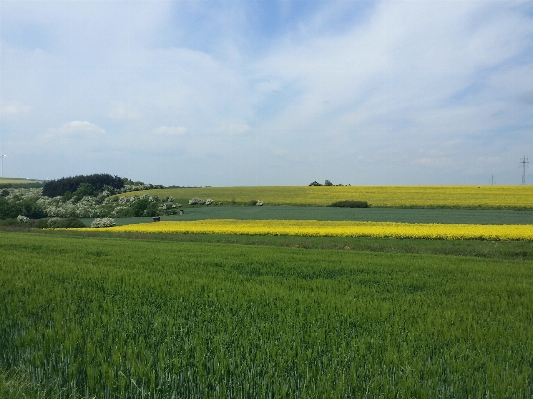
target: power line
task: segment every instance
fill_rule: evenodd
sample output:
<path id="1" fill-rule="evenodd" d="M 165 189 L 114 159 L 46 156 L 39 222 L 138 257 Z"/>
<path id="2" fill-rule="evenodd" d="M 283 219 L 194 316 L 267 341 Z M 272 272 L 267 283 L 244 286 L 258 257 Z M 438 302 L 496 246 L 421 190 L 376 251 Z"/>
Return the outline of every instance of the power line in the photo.
<path id="1" fill-rule="evenodd" d="M 525 157 L 525 156 L 521 159 L 520 163 L 522 164 L 523 169 L 522 180 L 521 184 L 524 185 L 526 184 L 525 181 L 526 172 L 525 174 L 526 167 L 526 164 L 528 164 L 528 158 Z"/>

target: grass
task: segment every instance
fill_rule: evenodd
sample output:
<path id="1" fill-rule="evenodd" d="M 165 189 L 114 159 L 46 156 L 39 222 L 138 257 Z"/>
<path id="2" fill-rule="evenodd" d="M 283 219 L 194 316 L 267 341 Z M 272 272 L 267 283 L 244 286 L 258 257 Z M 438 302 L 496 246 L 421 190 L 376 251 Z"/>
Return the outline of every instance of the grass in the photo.
<path id="1" fill-rule="evenodd" d="M 363 397 L 533 397 L 533 248 L 529 242 L 455 241 L 413 239 L 138 233 L 123 233 L 29 230 L 18 227 L 0 228 L 0 398 L 83 397 L 122 398 L 151 397 Z M 533 224 L 530 188 L 363 188 L 326 187 L 322 188 L 234 188 L 157 190 L 150 194 L 170 195 L 186 204 L 191 197 L 211 198 L 234 206 L 184 207 L 186 215 L 166 217 L 161 220 L 252 219 L 387 221 L 418 223 Z M 323 207 L 337 200 L 368 200 L 373 196 L 382 207 L 347 209 Z M 253 199 L 284 206 L 247 207 L 238 205 Z M 120 224 L 147 222 L 152 218 L 115 219 Z M 413 195 L 428 199 L 424 204 L 412 202 Z M 423 206 L 427 209 L 407 209 L 411 206 Z"/>
<path id="2" fill-rule="evenodd" d="M 533 264 L 532 260 L 475 258 L 466 256 L 317 249 L 250 245 L 226 245 L 207 241 L 181 242 L 179 237 L 158 236 L 160 238 L 78 235 L 74 232 L 0 233 L 0 368 L 22 370 L 31 383 L 43 388 L 47 397 L 95 396 L 104 398 L 121 397 L 276 397 L 417 397 L 422 398 L 487 397 L 529 397 L 533 396 Z M 399 243 L 422 247 L 425 241 L 394 240 L 353 240 L 371 245 Z"/>
<path id="3" fill-rule="evenodd" d="M 0 369 L 0 398 L 5 399 L 45 399 L 43 391 L 37 384 L 31 382 L 25 373 L 18 370 L 7 371 Z"/>
<path id="4" fill-rule="evenodd" d="M 380 252 L 387 253 L 461 256 L 494 259 L 519 260 L 533 260 L 533 247 L 530 242 L 518 241 L 453 240 L 455 241 L 442 240 L 406 239 L 362 237 L 311 237 L 289 236 L 255 236 L 224 234 L 188 234 L 174 233 L 170 234 L 160 233 L 105 232 L 97 231 L 92 232 L 62 231 L 60 235 L 65 236 L 154 241 L 188 242 L 208 244 L 212 243 L 296 248 L 307 249 L 318 249 L 352 251 Z M 57 231 L 32 231 L 36 234 L 57 234 Z"/>

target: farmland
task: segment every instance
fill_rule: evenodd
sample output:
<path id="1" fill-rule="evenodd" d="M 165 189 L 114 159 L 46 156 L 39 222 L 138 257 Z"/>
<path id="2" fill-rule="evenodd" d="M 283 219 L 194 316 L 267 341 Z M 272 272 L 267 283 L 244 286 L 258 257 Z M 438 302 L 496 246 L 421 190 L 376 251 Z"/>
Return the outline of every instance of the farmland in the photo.
<path id="1" fill-rule="evenodd" d="M 61 397 L 214 397 L 466 397 L 530 397 L 533 393 L 533 262 L 436 255 L 397 254 L 232 245 L 69 236 L 60 233 L 48 234 L 0 232 L 0 304 L 0 363 L 3 368 L 21 370 L 46 396 Z"/>
<path id="2" fill-rule="evenodd" d="M 10 185 L 8 184 L 17 185 L 40 184 L 43 182 L 40 180 L 29 179 L 17 178 L 8 178 L 2 177 L 4 178 L 0 178 L 0 185 Z"/>
<path id="3" fill-rule="evenodd" d="M 98 231 L 170 233 L 237 234 L 250 235 L 285 235 L 318 236 L 363 237 L 423 238 L 428 239 L 441 239 L 452 240 L 475 239 L 498 240 L 516 240 L 533 241 L 533 225 L 487 225 L 465 224 L 420 224 L 381 222 L 320 221 L 312 220 L 246 220 L 218 219 L 212 220 L 167 222 L 134 224 L 104 228 Z"/>
<path id="4" fill-rule="evenodd" d="M 314 186 L 268 187 L 223 187 L 177 188 L 144 191 L 150 195 L 171 196 L 184 202 L 195 197 L 217 201 L 225 203 L 246 203 L 252 200 L 260 200 L 269 205 L 311 205 L 326 206 L 336 201 L 343 200 L 352 200 L 367 201 L 372 207 L 399 207 L 430 208 L 440 207 L 451 208 L 515 209 L 533 209 L 533 186 L 388 186 L 384 187 L 370 186 L 342 186 L 318 187 Z M 139 194 L 127 193 L 128 196 Z"/>
<path id="5" fill-rule="evenodd" d="M 507 197 L 492 187 L 470 188 L 432 188 L 374 188 L 373 200 L 370 188 L 328 187 L 162 189 L 126 195 L 174 196 L 177 202 L 192 197 L 211 198 L 225 205 L 184 206 L 184 215 L 165 215 L 155 224 L 150 217 L 118 219 L 114 228 L 32 230 L 21 227 L 0 233 L 0 398 L 141 398 L 278 397 L 282 398 L 407 397 L 525 397 L 533 397 L 533 209 L 528 204 L 532 188 L 507 187 Z M 324 206 L 341 199 L 366 200 L 373 206 L 365 209 L 332 208 Z M 252 199 L 266 201 L 267 206 L 242 206 Z"/>
<path id="6" fill-rule="evenodd" d="M 533 210 L 475 209 L 461 209 L 439 208 L 435 209 L 393 208 L 339 208 L 320 206 L 296 206 L 292 205 L 276 206 L 198 206 L 186 208 L 184 215 L 163 215 L 160 220 L 169 221 L 188 221 L 210 219 L 263 220 L 312 220 L 335 221 L 362 221 L 412 223 L 429 223 L 456 224 L 460 223 L 475 224 L 533 224 Z M 153 217 L 130 217 L 126 218 L 116 218 L 117 225 L 133 224 L 151 222 Z M 92 219 L 86 218 L 84 222 L 89 226 Z"/>

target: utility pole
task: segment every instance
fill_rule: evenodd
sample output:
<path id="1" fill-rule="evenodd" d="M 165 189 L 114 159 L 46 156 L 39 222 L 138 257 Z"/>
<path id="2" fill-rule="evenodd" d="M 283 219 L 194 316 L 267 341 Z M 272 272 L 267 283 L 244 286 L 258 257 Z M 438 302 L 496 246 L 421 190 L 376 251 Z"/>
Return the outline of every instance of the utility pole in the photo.
<path id="1" fill-rule="evenodd" d="M 521 159 L 521 163 L 523 168 L 522 180 L 521 184 L 524 185 L 526 184 L 525 181 L 526 172 L 525 174 L 526 167 L 526 164 L 528 164 L 528 158 L 526 158 L 525 156 Z"/>
<path id="2" fill-rule="evenodd" d="M 1 177 L 3 177 L 3 161 L 4 157 L 8 156 L 4 154 L 0 154 L 1 162 L 0 178 Z"/>
<path id="3" fill-rule="evenodd" d="M 491 185 L 494 185 L 494 175 L 492 175 L 491 180 Z"/>

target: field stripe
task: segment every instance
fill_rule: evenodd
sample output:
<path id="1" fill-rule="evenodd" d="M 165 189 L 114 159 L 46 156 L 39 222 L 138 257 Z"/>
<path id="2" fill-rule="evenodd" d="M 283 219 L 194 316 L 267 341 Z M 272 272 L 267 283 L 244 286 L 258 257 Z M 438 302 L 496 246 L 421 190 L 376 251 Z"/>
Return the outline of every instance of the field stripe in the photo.
<path id="1" fill-rule="evenodd" d="M 426 224 L 379 222 L 328 221 L 306 220 L 251 220 L 218 219 L 214 220 L 206 220 L 175 222 L 164 222 L 136 224 L 99 229 L 101 231 L 130 232 L 163 233 L 239 234 L 246 235 L 280 235 L 313 236 L 362 237 L 384 237 L 459 240 L 470 239 L 497 240 L 514 240 L 533 241 L 533 225 L 491 225 L 469 224 Z"/>
<path id="2" fill-rule="evenodd" d="M 247 203 L 253 200 L 261 200 L 266 205 L 312 205 L 325 206 L 337 201 L 348 200 L 365 201 L 374 207 L 405 207 L 428 208 L 438 207 L 451 208 L 517 209 L 533 209 L 533 186 L 522 186 L 344 186 L 322 187 L 296 186 L 205 187 L 197 188 L 171 188 L 129 193 L 124 195 L 128 196 L 145 194 L 161 196 L 171 196 L 182 201 L 187 201 L 195 197 L 205 199 L 212 199 L 216 202 L 231 203 Z"/>

